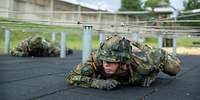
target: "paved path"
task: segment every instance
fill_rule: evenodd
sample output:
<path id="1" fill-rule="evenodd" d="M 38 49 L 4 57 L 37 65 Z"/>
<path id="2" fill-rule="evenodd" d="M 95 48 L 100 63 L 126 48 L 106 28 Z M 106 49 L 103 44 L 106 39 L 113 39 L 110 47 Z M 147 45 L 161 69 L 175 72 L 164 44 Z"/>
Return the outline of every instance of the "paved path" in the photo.
<path id="1" fill-rule="evenodd" d="M 65 77 L 75 66 L 77 64 L 81 61 L 81 52 L 75 52 L 74 54 L 67 56 L 64 60 L 56 57 L 46 57 L 42 58 L 37 57 L 31 58 L 33 57 L 14 57 L 2 55 L 0 57 L 0 100 L 200 100 L 200 56 L 180 56 L 181 60 L 183 61 L 182 70 L 180 74 L 176 77 L 169 77 L 161 73 L 154 84 L 150 88 L 136 87 L 122 87 L 118 89 L 111 91 L 107 91 L 95 89 L 80 88 L 74 87 L 67 85 L 66 80 L 65 82 Z"/>

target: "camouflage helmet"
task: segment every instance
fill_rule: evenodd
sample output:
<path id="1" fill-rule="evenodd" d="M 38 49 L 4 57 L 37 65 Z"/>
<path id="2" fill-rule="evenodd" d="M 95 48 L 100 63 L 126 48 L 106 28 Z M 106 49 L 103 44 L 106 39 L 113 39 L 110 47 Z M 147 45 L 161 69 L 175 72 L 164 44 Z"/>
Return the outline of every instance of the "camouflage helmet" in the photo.
<path id="1" fill-rule="evenodd" d="M 49 44 L 48 43 L 44 37 L 37 35 L 35 36 L 34 36 L 30 39 L 29 43 L 30 41 L 30 47 L 33 48 L 44 48 L 44 49 L 48 47 Z"/>
<path id="2" fill-rule="evenodd" d="M 130 44 L 130 41 L 117 35 L 113 35 L 104 42 L 102 43 L 101 44 L 97 54 L 98 59 L 105 61 L 111 62 L 115 62 L 128 63 L 130 58 L 130 53 L 131 55 L 132 48 Z"/>

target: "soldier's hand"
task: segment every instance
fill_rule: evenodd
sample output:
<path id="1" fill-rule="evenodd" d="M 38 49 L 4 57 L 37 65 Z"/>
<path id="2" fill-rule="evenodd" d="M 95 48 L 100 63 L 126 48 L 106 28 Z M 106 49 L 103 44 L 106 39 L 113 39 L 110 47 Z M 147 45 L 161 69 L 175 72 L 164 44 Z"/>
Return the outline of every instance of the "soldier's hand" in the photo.
<path id="1" fill-rule="evenodd" d="M 106 84 L 104 86 L 106 90 L 110 90 L 116 88 L 119 84 L 119 82 L 115 80 L 104 80 L 106 81 L 102 84 Z"/>
<path id="2" fill-rule="evenodd" d="M 116 88 L 119 84 L 119 82 L 115 80 L 103 80 L 93 79 L 91 86 L 92 87 L 106 90 L 110 90 Z"/>

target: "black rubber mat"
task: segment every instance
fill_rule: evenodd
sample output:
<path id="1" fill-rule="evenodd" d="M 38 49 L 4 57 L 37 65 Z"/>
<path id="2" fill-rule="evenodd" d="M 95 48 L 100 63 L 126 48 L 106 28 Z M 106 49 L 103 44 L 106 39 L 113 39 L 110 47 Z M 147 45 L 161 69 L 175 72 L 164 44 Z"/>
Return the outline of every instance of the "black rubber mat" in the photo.
<path id="1" fill-rule="evenodd" d="M 135 87 L 131 86 L 121 87 L 118 89 L 110 91 L 105 91 L 103 90 L 74 87 L 68 85 L 65 80 L 65 76 L 81 61 L 81 52 L 74 52 L 74 54 L 70 55 L 63 59 L 56 57 L 15 57 L 4 55 L 0 55 L 0 100 L 200 100 L 200 56 L 180 56 L 182 62 L 182 69 L 180 73 L 175 77 L 170 77 L 166 75 L 161 73 L 158 77 L 155 82 L 151 87 L 147 88 L 136 86 Z"/>

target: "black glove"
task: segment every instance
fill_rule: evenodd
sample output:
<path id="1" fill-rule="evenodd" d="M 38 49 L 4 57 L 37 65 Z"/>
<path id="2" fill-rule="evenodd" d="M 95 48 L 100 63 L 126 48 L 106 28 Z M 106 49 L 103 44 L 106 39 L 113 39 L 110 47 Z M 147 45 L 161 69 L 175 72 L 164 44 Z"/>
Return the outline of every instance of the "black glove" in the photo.
<path id="1" fill-rule="evenodd" d="M 115 80 L 103 80 L 93 79 L 92 82 L 91 87 L 98 88 L 99 89 L 110 90 L 116 88 L 119 84 L 119 82 Z"/>

